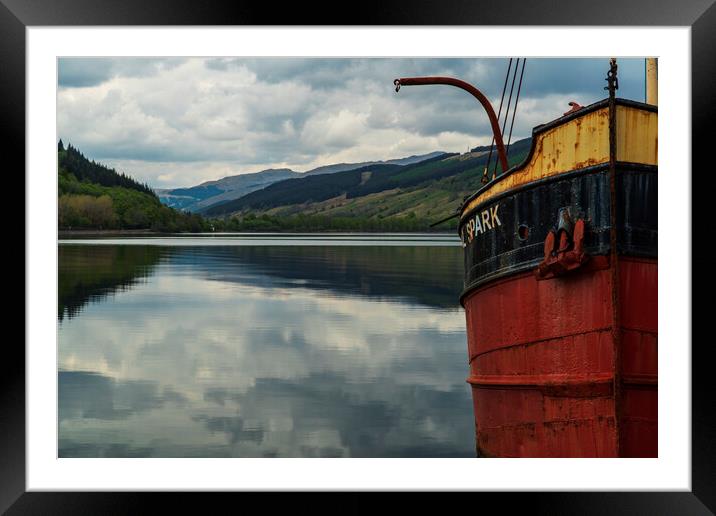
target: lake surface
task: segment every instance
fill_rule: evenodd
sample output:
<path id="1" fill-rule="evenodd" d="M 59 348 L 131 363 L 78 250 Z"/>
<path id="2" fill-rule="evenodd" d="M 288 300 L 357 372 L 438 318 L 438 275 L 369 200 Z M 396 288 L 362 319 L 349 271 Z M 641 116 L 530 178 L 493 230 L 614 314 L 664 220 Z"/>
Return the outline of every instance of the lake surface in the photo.
<path id="1" fill-rule="evenodd" d="M 457 300 L 462 288 L 462 247 L 454 235 L 223 235 L 156 238 L 61 240 L 59 246 L 58 363 L 59 457 L 475 457 L 474 424 L 469 386 L 464 313 Z"/>

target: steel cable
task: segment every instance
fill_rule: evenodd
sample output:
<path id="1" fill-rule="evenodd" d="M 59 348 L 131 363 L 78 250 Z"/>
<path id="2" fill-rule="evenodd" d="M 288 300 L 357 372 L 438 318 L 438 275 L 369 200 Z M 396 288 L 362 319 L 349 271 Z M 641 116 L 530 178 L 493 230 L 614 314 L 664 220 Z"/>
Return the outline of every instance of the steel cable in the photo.
<path id="1" fill-rule="evenodd" d="M 501 132 L 504 136 L 507 120 L 509 115 L 511 103 L 512 96 L 514 91 L 514 87 L 516 78 L 517 68 L 519 65 L 519 59 L 518 57 L 515 67 L 512 80 L 510 93 L 503 123 L 501 130 Z M 497 161 L 493 168 L 492 179 L 495 179 L 497 174 Z M 505 173 L 505 170 L 501 171 Z"/>
<path id="2" fill-rule="evenodd" d="M 511 124 L 506 149 L 506 153 L 509 157 L 509 146 L 511 141 L 511 137 L 513 129 L 515 118 L 516 113 L 519 100 L 521 88 L 524 72 L 526 61 L 525 57 L 523 60 L 518 89 L 515 102 Z"/>
<path id="3" fill-rule="evenodd" d="M 513 58 L 510 58 L 504 84 L 503 87 L 501 99 L 497 117 L 499 121 L 501 114 L 505 94 L 506 90 L 506 87 L 511 69 Z M 495 141 L 495 136 L 493 135 L 492 141 L 489 152 L 485 167 L 485 171 L 483 175 L 483 183 L 487 183 L 486 179 L 489 180 L 488 175 L 489 166 L 491 161 L 491 155 L 492 157 Z"/>

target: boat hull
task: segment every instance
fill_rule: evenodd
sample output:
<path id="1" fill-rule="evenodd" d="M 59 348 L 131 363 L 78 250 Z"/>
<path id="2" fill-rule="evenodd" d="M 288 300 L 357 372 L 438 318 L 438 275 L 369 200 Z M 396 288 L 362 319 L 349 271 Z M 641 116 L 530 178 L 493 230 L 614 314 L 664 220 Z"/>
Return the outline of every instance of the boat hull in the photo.
<path id="1" fill-rule="evenodd" d="M 505 457 L 656 457 L 658 452 L 657 287 L 657 117 L 655 107 L 619 100 L 612 104 L 601 102 L 534 130 L 531 152 L 525 162 L 477 192 L 464 203 L 458 228 L 464 246 L 465 288 L 461 298 L 466 313 L 470 384 L 472 389 L 478 455 Z"/>

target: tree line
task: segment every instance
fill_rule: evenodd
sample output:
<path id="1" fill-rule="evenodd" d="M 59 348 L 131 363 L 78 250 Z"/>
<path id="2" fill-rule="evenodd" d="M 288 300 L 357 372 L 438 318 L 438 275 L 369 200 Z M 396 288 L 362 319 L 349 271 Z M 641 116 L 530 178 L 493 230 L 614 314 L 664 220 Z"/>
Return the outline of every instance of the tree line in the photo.
<path id="1" fill-rule="evenodd" d="M 149 186 L 97 163 L 91 162 L 80 152 L 70 145 L 65 149 L 60 139 L 58 146 L 58 223 L 60 229 L 147 229 L 159 232 L 196 232 L 209 231 L 211 227 L 210 223 L 200 215 L 176 210 L 163 205 Z"/>
<path id="2" fill-rule="evenodd" d="M 137 181 L 123 173 L 118 172 L 94 161 L 87 158 L 77 149 L 69 143 L 65 150 L 62 140 L 59 140 L 58 147 L 58 165 L 60 169 L 70 170 L 78 181 L 84 181 L 110 187 L 117 186 L 136 190 L 147 194 L 156 198 L 156 195 L 149 185 Z"/>
<path id="3" fill-rule="evenodd" d="M 210 221 L 213 231 L 242 232 L 262 231 L 267 232 L 308 232 L 331 231 L 360 232 L 417 232 L 454 230 L 456 226 L 456 220 L 454 219 L 436 227 L 429 227 L 433 220 L 417 217 L 413 212 L 405 216 L 385 218 L 358 216 L 303 215 L 303 214 L 280 216 L 267 214 L 257 215 L 250 213 L 245 215 L 221 219 L 217 218 Z"/>

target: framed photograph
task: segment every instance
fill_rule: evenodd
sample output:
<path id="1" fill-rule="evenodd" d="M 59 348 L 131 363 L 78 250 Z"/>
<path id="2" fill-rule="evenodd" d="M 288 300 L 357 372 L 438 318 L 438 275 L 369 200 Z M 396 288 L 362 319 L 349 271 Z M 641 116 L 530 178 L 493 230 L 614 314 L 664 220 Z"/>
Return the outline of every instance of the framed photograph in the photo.
<path id="1" fill-rule="evenodd" d="M 188 1 L 176 5 L 1 1 L 0 97 L 6 122 L 5 149 L 25 172 L 25 348 L 12 347 L 4 367 L 0 507 L 9 513 L 134 512 L 141 500 L 122 492 L 191 491 L 530 491 L 507 501 L 543 513 L 707 513 L 716 510 L 711 393 L 706 346 L 692 346 L 692 323 L 708 304 L 692 302 L 692 225 L 709 218 L 692 189 L 692 163 L 710 147 L 716 7 L 696 0 L 679 7 L 571 3 L 558 10 L 546 3 L 447 6 L 383 4 L 369 15 L 362 5 L 352 26 L 322 22 L 294 6 L 280 12 L 240 5 L 209 10 Z"/>

